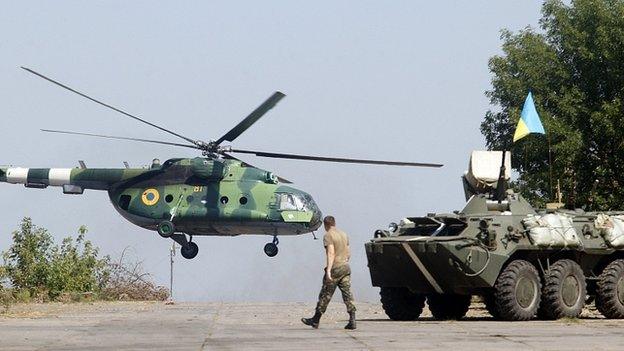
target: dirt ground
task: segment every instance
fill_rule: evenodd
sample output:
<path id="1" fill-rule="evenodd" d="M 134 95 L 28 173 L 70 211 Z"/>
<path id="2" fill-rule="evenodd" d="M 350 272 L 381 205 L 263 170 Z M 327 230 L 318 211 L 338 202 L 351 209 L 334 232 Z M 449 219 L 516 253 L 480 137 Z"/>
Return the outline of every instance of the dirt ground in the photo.
<path id="1" fill-rule="evenodd" d="M 333 302 L 322 320 L 320 329 L 314 330 L 300 323 L 299 318 L 312 314 L 313 304 L 307 303 L 177 303 L 172 305 L 156 302 L 100 302 L 95 303 L 14 305 L 8 313 L 0 316 L 0 350 L 278 350 L 310 350 L 332 348 L 343 350 L 436 350 L 440 349 L 485 350 L 624 350 L 624 335 L 621 331 L 624 321 L 603 319 L 592 307 L 586 309 L 581 318 L 555 321 L 503 322 L 491 320 L 481 303 L 474 303 L 466 318 L 460 321 L 434 321 L 427 310 L 420 320 L 411 322 L 389 322 L 379 303 L 358 303 L 358 329 L 354 331 L 343 330 L 347 317 L 343 304 Z"/>

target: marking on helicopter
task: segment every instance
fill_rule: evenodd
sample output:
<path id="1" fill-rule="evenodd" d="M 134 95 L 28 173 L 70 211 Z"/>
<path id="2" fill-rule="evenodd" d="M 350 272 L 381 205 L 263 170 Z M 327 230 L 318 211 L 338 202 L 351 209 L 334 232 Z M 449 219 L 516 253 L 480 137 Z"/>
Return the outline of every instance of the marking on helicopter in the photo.
<path id="1" fill-rule="evenodd" d="M 8 183 L 17 184 L 26 184 L 29 168 L 23 168 L 19 167 L 17 168 L 10 168 L 8 169 L 6 174 L 7 180 Z"/>
<path id="2" fill-rule="evenodd" d="M 426 268 L 408 244 L 404 242 L 402 245 L 405 250 L 414 262 L 418 268 L 423 274 L 432 287 L 436 290 L 437 293 L 441 294 L 444 292 L 441 288 L 430 273 Z"/>
<path id="3" fill-rule="evenodd" d="M 49 181 L 49 185 L 54 186 L 60 186 L 70 184 L 71 173 L 72 169 L 68 168 L 51 168 L 48 175 Z"/>
<path id="4" fill-rule="evenodd" d="M 145 205 L 150 206 L 151 206 L 155 205 L 158 201 L 160 197 L 160 196 L 159 192 L 155 189 L 151 188 L 144 191 L 142 195 L 142 201 Z"/>

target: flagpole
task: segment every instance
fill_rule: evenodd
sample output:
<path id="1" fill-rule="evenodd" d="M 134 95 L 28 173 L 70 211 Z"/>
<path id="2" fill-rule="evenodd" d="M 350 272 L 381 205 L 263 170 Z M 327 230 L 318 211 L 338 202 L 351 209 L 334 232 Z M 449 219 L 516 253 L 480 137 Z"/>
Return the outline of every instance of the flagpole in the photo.
<path id="1" fill-rule="evenodd" d="M 554 200 L 555 195 L 553 189 L 553 175 L 552 160 L 551 141 L 550 134 L 547 135 L 548 147 L 549 168 L 549 181 L 551 198 Z"/>
<path id="2" fill-rule="evenodd" d="M 512 144 L 526 136 L 533 133 L 546 134 L 535 106 L 531 91 L 530 90 L 524 103 L 511 143 Z M 501 169 L 497 186 L 497 196 L 500 204 L 506 192 L 505 185 L 505 158 L 508 145 L 506 142 L 503 146 L 503 151 Z M 548 135 L 549 153 L 549 167 L 551 194 L 552 192 L 552 166 L 551 151 L 550 138 Z"/>
<path id="3" fill-rule="evenodd" d="M 506 141 L 503 145 L 502 156 L 502 160 L 497 184 L 496 195 L 499 205 L 503 201 L 506 191 L 506 170 L 505 163 L 506 155 L 508 144 Z"/>

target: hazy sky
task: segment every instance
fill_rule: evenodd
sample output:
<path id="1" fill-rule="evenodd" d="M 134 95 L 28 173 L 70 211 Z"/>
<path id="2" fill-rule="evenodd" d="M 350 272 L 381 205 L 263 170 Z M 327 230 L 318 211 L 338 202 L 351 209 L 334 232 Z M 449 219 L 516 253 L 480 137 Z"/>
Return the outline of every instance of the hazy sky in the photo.
<path id="1" fill-rule="evenodd" d="M 90 167 L 121 167 L 124 160 L 135 166 L 148 164 L 152 158 L 193 157 L 198 153 L 184 149 L 41 133 L 40 127 L 176 141 L 163 133 L 69 93 L 19 69 L 23 64 L 119 107 L 195 139 L 218 138 L 277 89 L 288 96 L 234 143 L 238 147 L 280 152 L 445 163 L 442 169 L 424 169 L 332 164 L 242 157 L 251 163 L 294 181 L 296 186 L 312 194 L 325 214 L 335 214 L 339 226 L 351 235 L 353 283 L 356 300 L 376 301 L 378 289 L 371 286 L 364 249 L 374 230 L 403 217 L 460 209 L 464 201 L 460 178 L 471 150 L 485 147 L 478 127 L 489 104 L 483 92 L 491 87 L 487 59 L 500 51 L 500 30 L 537 26 L 541 1 L 476 1 L 202 1 L 198 2 L 110 1 L 2 1 L 0 15 L 0 164 L 29 167 L 73 167 L 82 159 Z M 307 236 L 281 237 L 278 257 L 267 258 L 261 248 L 271 237 L 255 236 L 196 238 L 201 250 L 194 261 L 176 257 L 174 293 L 179 300 L 270 301 L 315 301 L 321 282 L 323 260 L 322 241 Z M 170 241 L 128 223 L 111 208 L 106 192 L 87 191 L 83 196 L 63 195 L 60 188 L 28 189 L 18 185 L 0 184 L 0 250 L 7 250 L 11 234 L 24 216 L 31 216 L 36 224 L 48 228 L 58 240 L 86 224 L 90 230 L 88 237 L 105 253 L 117 257 L 126 246 L 160 284 L 168 284 Z"/>

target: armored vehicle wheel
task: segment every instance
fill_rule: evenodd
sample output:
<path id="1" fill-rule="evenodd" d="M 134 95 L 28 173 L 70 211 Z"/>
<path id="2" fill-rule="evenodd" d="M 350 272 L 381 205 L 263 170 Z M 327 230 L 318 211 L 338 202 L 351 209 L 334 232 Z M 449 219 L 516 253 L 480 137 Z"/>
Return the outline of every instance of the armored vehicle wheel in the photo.
<path id="1" fill-rule="evenodd" d="M 264 251 L 267 256 L 272 257 L 276 256 L 278 253 L 278 247 L 276 244 L 272 243 L 267 243 L 264 247 Z"/>
<path id="2" fill-rule="evenodd" d="M 599 277 L 597 284 L 597 290 L 595 303 L 596 307 L 606 318 L 617 319 L 624 319 L 624 259 L 619 259 L 610 263 L 603 271 Z"/>
<path id="3" fill-rule="evenodd" d="M 434 318 L 440 320 L 459 320 L 465 316 L 470 306 L 471 300 L 471 295 L 441 294 L 427 295 L 427 304 Z"/>
<path id="4" fill-rule="evenodd" d="M 540 304 L 540 300 L 541 284 L 539 275 L 535 267 L 530 263 L 524 260 L 514 260 L 500 273 L 495 283 L 495 291 L 494 296 L 496 307 L 501 319 L 513 321 L 524 321 L 532 319 L 535 315 Z"/>
<path id="5" fill-rule="evenodd" d="M 197 244 L 193 242 L 188 242 L 186 246 L 182 246 L 180 251 L 183 257 L 187 259 L 191 259 L 197 256 L 199 249 Z"/>
<path id="6" fill-rule="evenodd" d="M 568 259 L 562 259 L 555 262 L 545 275 L 539 316 L 548 319 L 557 319 L 567 317 L 574 318 L 579 316 L 585 304 L 586 294 L 586 282 L 585 277 L 581 268 L 576 262 Z"/>
<path id="7" fill-rule="evenodd" d="M 486 310 L 491 314 L 494 319 L 501 319 L 500 314 L 498 311 L 495 298 L 494 293 L 486 293 L 483 297 L 483 302 L 485 305 Z"/>
<path id="8" fill-rule="evenodd" d="M 425 296 L 412 293 L 409 289 L 405 288 L 387 287 L 382 287 L 380 293 L 382 306 L 386 314 L 390 319 L 400 321 L 408 321 L 415 320 L 419 317 L 423 310 L 425 302 Z"/>
<path id="9" fill-rule="evenodd" d="M 172 221 L 164 220 L 157 225 L 157 231 L 161 237 L 165 238 L 169 238 L 170 237 L 174 234 L 175 230 L 175 225 L 171 222 Z"/>

